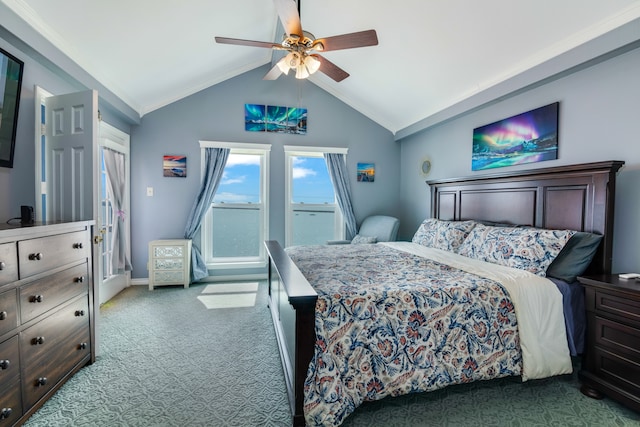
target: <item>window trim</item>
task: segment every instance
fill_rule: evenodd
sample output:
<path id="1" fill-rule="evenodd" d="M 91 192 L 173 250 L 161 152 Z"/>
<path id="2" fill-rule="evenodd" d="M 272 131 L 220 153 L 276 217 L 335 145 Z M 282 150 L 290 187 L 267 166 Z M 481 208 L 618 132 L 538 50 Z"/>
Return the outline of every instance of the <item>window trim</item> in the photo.
<path id="1" fill-rule="evenodd" d="M 260 241 L 266 240 L 269 235 L 269 171 L 271 144 L 246 143 L 213 141 L 199 141 L 201 152 L 201 182 L 204 175 L 205 165 L 204 148 L 229 148 L 232 154 L 253 154 L 261 156 L 261 178 L 260 176 L 262 218 L 260 228 L 261 233 Z M 212 210 L 209 208 L 202 225 L 200 234 L 202 253 L 209 270 L 224 269 L 263 268 L 267 265 L 267 257 L 264 245 L 260 245 L 258 257 L 228 257 L 225 262 L 214 262 L 212 255 L 212 245 L 210 241 L 202 236 L 208 236 L 212 227 Z M 237 204 L 241 206 L 256 206 L 253 204 Z"/>
<path id="2" fill-rule="evenodd" d="M 329 153 L 348 154 L 348 148 L 336 147 L 295 146 L 284 145 L 285 159 L 285 166 L 286 170 L 285 177 L 285 247 L 291 246 L 293 239 L 293 217 L 292 217 L 295 206 L 300 206 L 303 204 L 292 203 L 293 194 L 292 181 L 293 183 L 292 170 L 292 158 L 296 156 L 317 157 L 323 157 L 324 153 Z M 335 224 L 333 229 L 336 233 L 335 240 L 345 239 L 345 228 L 343 215 L 336 200 L 334 199 Z M 315 208 L 319 210 L 326 210 L 328 205 L 322 204 L 304 204 L 304 206 Z"/>

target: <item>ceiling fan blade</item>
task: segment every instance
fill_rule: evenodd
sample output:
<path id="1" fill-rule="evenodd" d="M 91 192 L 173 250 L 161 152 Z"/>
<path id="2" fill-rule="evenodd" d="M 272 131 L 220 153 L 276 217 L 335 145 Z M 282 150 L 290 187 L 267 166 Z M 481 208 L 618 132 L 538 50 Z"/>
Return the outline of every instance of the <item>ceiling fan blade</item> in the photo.
<path id="1" fill-rule="evenodd" d="M 294 34 L 303 37 L 303 32 L 299 15 L 296 4 L 293 0 L 274 0 L 274 2 L 278 15 L 285 30 L 288 35 Z"/>
<path id="2" fill-rule="evenodd" d="M 314 54 L 313 56 L 320 61 L 320 65 L 319 70 L 335 81 L 340 82 L 350 76 L 348 73 L 330 61 L 320 55 Z"/>
<path id="3" fill-rule="evenodd" d="M 363 31 L 324 38 L 316 39 L 314 44 L 319 42 L 322 43 L 323 48 L 317 47 L 317 50 L 323 52 L 362 47 L 378 45 L 378 40 L 376 30 L 367 30 Z"/>
<path id="4" fill-rule="evenodd" d="M 239 45 L 256 47 L 269 48 L 276 48 L 274 49 L 282 48 L 282 46 L 278 44 L 267 42 L 238 39 L 222 37 L 215 37 L 215 41 L 218 43 L 224 44 Z"/>
<path id="5" fill-rule="evenodd" d="M 276 63 L 271 69 L 263 78 L 263 80 L 276 80 L 282 73 L 282 72 Z"/>

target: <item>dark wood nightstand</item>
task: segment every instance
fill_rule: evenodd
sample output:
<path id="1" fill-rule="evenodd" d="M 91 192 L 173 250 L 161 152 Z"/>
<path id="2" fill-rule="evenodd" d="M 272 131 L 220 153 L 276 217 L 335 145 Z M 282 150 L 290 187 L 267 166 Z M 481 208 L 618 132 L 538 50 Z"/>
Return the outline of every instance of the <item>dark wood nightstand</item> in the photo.
<path id="1" fill-rule="evenodd" d="M 595 398 L 601 398 L 605 395 L 622 403 L 637 411 L 640 411 L 640 282 L 633 279 L 622 279 L 615 275 L 594 275 L 578 277 L 578 281 L 584 286 L 587 318 L 586 352 L 579 375 L 582 385 L 581 390 L 583 394 Z"/>

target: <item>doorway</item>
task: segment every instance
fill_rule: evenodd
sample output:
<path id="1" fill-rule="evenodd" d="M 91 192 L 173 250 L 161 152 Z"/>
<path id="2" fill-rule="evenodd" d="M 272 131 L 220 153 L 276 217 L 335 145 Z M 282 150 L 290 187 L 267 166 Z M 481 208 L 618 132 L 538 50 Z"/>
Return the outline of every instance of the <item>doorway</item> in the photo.
<path id="1" fill-rule="evenodd" d="M 129 135 L 100 120 L 97 108 L 97 92 L 91 91 L 55 96 L 36 85 L 35 90 L 35 176 L 35 220 L 45 222 L 52 221 L 95 220 L 94 235 L 93 267 L 95 286 L 99 304 L 103 304 L 130 284 L 130 271 L 113 270 L 111 262 L 114 256 L 113 244 L 118 221 L 121 217 L 124 246 L 123 251 L 130 259 L 129 180 Z M 108 191 L 104 157 L 104 150 L 109 150 L 124 158 L 123 183 L 119 209 L 113 209 L 114 203 L 112 192 Z M 67 150 L 72 154 L 67 157 L 64 146 L 61 150 L 58 146 L 81 136 L 82 141 L 75 140 Z M 87 127 L 78 128 L 79 118 Z M 64 129 L 70 129 L 68 138 L 64 137 Z M 64 122 L 68 110 L 71 122 Z M 82 104 L 87 106 L 80 111 L 77 106 Z M 66 171 L 75 171 L 72 176 Z M 77 102 L 77 96 L 84 101 Z"/>

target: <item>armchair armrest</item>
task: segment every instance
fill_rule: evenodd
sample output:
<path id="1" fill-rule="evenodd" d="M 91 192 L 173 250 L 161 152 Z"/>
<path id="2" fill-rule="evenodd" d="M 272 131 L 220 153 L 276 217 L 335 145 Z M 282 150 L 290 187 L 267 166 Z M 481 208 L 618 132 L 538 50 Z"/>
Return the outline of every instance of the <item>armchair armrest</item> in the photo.
<path id="1" fill-rule="evenodd" d="M 334 245 L 345 244 L 349 244 L 352 242 L 349 240 L 330 240 L 325 243 L 328 245 Z"/>

